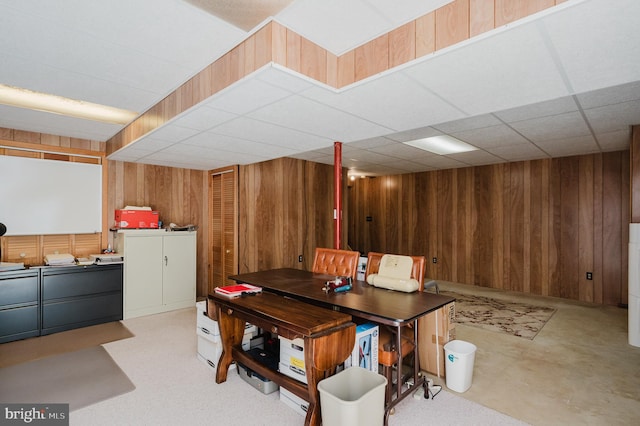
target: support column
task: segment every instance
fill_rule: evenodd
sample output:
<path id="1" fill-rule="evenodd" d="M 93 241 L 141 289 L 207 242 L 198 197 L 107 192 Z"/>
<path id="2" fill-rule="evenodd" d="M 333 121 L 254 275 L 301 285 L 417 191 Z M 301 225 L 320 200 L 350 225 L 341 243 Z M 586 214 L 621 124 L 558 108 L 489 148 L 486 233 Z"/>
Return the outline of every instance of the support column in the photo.
<path id="1" fill-rule="evenodd" d="M 640 125 L 636 125 L 632 127 L 632 132 L 630 150 L 630 174 L 631 172 L 630 181 L 630 223 L 640 223 Z"/>
<path id="2" fill-rule="evenodd" d="M 334 249 L 341 249 L 342 212 L 342 142 L 334 142 Z"/>

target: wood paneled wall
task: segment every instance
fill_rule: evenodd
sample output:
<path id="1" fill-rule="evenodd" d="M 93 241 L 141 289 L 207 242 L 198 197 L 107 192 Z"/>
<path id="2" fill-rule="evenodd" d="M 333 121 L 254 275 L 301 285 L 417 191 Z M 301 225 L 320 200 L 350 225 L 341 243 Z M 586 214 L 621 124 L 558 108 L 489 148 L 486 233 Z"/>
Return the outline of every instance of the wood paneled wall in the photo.
<path id="1" fill-rule="evenodd" d="M 279 159 L 240 167 L 239 176 L 239 273 L 286 267 L 310 270 L 312 264 L 315 247 L 333 247 L 333 166 L 288 158 Z M 298 255 L 303 255 L 303 262 L 298 262 Z M 342 241 L 346 241 L 346 227 L 344 227 L 344 236 Z M 343 206 L 345 219 L 348 210 Z"/>
<path id="2" fill-rule="evenodd" d="M 627 304 L 627 257 L 630 182 L 629 175 L 629 151 L 530 161 L 355 180 L 349 188 L 349 243 L 352 248 L 364 252 L 373 251 L 428 256 L 427 277 L 506 290 L 612 305 Z M 593 280 L 586 280 L 586 272 L 593 272 Z"/>
<path id="3" fill-rule="evenodd" d="M 137 206 L 148 206 L 155 210 L 159 211 L 160 218 L 166 226 L 171 222 L 181 225 L 193 224 L 198 226 L 197 243 L 197 296 L 203 296 L 207 294 L 208 277 L 208 194 L 207 171 L 183 169 L 123 162 L 109 161 L 109 171 L 108 218 L 110 228 L 114 223 L 114 210 L 123 208 L 128 205 Z M 113 244 L 113 235 L 109 235 L 109 239 Z"/>

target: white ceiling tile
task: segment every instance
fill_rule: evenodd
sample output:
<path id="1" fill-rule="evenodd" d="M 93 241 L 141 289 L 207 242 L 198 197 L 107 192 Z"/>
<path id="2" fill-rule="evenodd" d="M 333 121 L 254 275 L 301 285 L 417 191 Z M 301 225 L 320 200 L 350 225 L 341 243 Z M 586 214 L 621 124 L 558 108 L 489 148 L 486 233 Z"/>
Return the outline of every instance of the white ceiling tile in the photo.
<path id="1" fill-rule="evenodd" d="M 503 162 L 502 159 L 488 152 L 480 150 L 475 150 L 477 151 L 472 151 L 455 154 L 451 154 L 446 157 L 448 157 L 472 166 L 477 166 L 490 164 L 494 164 Z"/>
<path id="2" fill-rule="evenodd" d="M 283 99 L 292 95 L 289 91 L 279 88 L 256 79 L 245 79 L 226 89 L 222 92 L 211 97 L 205 104 L 210 107 L 236 114 L 245 114 Z"/>
<path id="3" fill-rule="evenodd" d="M 295 151 L 304 151 L 333 146 L 333 140 L 291 129 L 273 124 L 251 119 L 245 117 L 241 117 L 218 126 L 212 130 L 213 133 L 230 136 L 239 135 L 244 139 L 274 145 L 284 146 L 290 148 Z"/>
<path id="4" fill-rule="evenodd" d="M 393 143 L 385 146 L 378 147 L 369 149 L 370 151 L 381 154 L 386 156 L 409 160 L 417 158 L 433 156 L 435 154 L 401 143 Z"/>
<path id="5" fill-rule="evenodd" d="M 541 142 L 536 143 L 540 148 L 553 157 L 558 157 L 600 152 L 599 149 L 594 139 L 591 135 L 574 137 Z"/>
<path id="6" fill-rule="evenodd" d="M 626 150 L 630 148 L 631 136 L 631 129 L 627 128 L 626 130 L 620 130 L 612 132 L 597 134 L 596 137 L 600 146 L 603 151 L 609 151 Z"/>
<path id="7" fill-rule="evenodd" d="M 568 95 L 568 91 L 551 55 L 541 39 L 538 31 L 533 23 L 507 28 L 488 37 L 466 43 L 462 47 L 437 53 L 423 61 L 403 71 L 443 98 L 471 116 L 533 103 Z"/>
<path id="8" fill-rule="evenodd" d="M 357 148 L 363 149 L 374 148 L 380 146 L 384 146 L 394 142 L 393 140 L 383 137 L 375 137 L 372 138 L 351 142 L 347 145 L 344 145 L 344 147 Z"/>
<path id="9" fill-rule="evenodd" d="M 505 145 L 487 149 L 487 151 L 506 161 L 522 161 L 532 159 L 548 158 L 550 156 L 535 145 L 528 143 L 529 144 Z"/>
<path id="10" fill-rule="evenodd" d="M 575 102 L 572 96 L 567 96 L 559 98 L 509 109 L 494 113 L 495 116 L 508 123 L 561 114 L 569 112 L 577 111 L 578 107 Z"/>
<path id="11" fill-rule="evenodd" d="M 385 137 L 394 141 L 401 142 L 406 142 L 429 137 L 441 135 L 443 133 L 438 130 L 432 127 L 427 126 L 405 131 L 387 135 Z"/>
<path id="12" fill-rule="evenodd" d="M 486 149 L 500 146 L 522 144 L 529 142 L 523 137 L 509 126 L 502 124 L 502 125 L 487 127 L 483 128 L 451 133 L 451 135 L 463 141 L 480 148 Z"/>
<path id="13" fill-rule="evenodd" d="M 199 131 L 204 131 L 237 117 L 237 115 L 223 110 L 212 108 L 204 105 L 193 108 L 182 114 L 171 122 L 171 126 L 177 126 L 185 128 L 192 129 Z"/>
<path id="14" fill-rule="evenodd" d="M 640 124 L 640 101 L 632 101 L 622 103 L 609 105 L 590 109 L 584 111 L 586 117 L 596 133 L 602 133 L 628 129 L 629 125 L 634 124 Z"/>
<path id="15" fill-rule="evenodd" d="M 635 82 L 629 83 L 585 93 L 577 95 L 578 100 L 583 109 L 587 109 L 631 101 L 640 100 L 640 82 Z"/>
<path id="16" fill-rule="evenodd" d="M 70 129 L 77 137 L 92 140 L 102 140 L 105 136 L 110 137 L 116 134 L 123 127 L 119 125 L 99 122 L 40 111 L 9 107 L 4 105 L 0 104 L 0 128 L 6 128 L 52 134 L 56 135 L 63 134 Z"/>
<path id="17" fill-rule="evenodd" d="M 373 122 L 378 123 L 394 131 L 402 131 L 429 124 L 433 124 L 463 117 L 463 113 L 438 97 L 413 80 L 400 73 L 393 73 L 352 87 L 337 94 L 329 90 L 314 88 L 304 92 L 304 96 Z"/>
<path id="18" fill-rule="evenodd" d="M 579 112 L 572 112 L 563 114 L 515 122 L 510 125 L 529 140 L 537 143 L 557 139 L 562 139 L 586 135 L 590 135 L 590 131 L 582 116 Z"/>
<path id="19" fill-rule="evenodd" d="M 465 118 L 449 122 L 432 125 L 432 127 L 444 133 L 449 133 L 462 132 L 474 129 L 480 129 L 501 124 L 501 122 L 494 116 L 490 114 L 483 114 L 475 117 Z"/>
<path id="20" fill-rule="evenodd" d="M 547 33 L 551 44 L 552 44 L 575 93 L 579 93 L 639 80 L 640 72 L 640 43 L 638 43 L 638 26 L 636 21 L 629 18 L 640 16 L 640 3 L 636 0 L 617 0 L 614 5 L 608 1 L 592 1 L 578 2 L 574 5 L 544 18 L 540 24 L 540 28 Z"/>
<path id="21" fill-rule="evenodd" d="M 180 126 L 176 125 L 168 125 L 156 129 L 145 137 L 151 137 L 155 139 L 171 142 L 178 142 L 193 136 L 199 133 L 199 131 L 195 129 Z"/>
<path id="22" fill-rule="evenodd" d="M 368 121 L 356 117 L 352 115 L 299 96 L 292 96 L 248 114 L 249 117 L 305 132 L 337 141 L 346 142 L 377 136 L 390 132 L 390 130 Z"/>

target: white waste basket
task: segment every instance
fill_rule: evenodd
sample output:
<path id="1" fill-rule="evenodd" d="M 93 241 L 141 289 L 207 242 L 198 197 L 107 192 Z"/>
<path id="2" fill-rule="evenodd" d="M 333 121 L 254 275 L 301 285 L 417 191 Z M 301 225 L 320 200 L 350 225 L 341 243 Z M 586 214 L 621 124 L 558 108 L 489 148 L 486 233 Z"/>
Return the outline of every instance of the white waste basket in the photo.
<path id="1" fill-rule="evenodd" d="M 444 345 L 445 359 L 446 387 L 456 392 L 462 393 L 466 391 L 470 388 L 472 382 L 475 354 L 477 347 L 473 344 L 465 341 L 457 340 L 452 340 Z"/>
<path id="2" fill-rule="evenodd" d="M 384 425 L 385 391 L 387 380 L 384 376 L 363 368 L 354 366 L 346 369 L 328 378 L 321 380 L 317 386 L 320 396 L 322 422 L 324 426 L 369 426 Z"/>

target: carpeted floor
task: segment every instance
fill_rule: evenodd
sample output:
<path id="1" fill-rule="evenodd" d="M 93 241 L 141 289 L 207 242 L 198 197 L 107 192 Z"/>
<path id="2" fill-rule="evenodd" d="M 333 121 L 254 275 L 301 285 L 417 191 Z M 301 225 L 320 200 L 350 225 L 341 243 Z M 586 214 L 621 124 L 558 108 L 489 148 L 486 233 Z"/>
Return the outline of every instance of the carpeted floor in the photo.
<path id="1" fill-rule="evenodd" d="M 441 291 L 441 294 L 455 297 L 456 323 L 482 328 L 488 330 L 505 333 L 532 340 L 552 316 L 556 312 L 555 308 L 534 305 L 518 302 L 501 300 L 483 296 L 464 294 L 448 291 Z"/>
<path id="2" fill-rule="evenodd" d="M 136 388 L 118 365 L 102 346 L 96 346 L 76 351 L 47 357 L 36 360 L 7 367 L 0 368 L 0 400 L 4 403 L 68 403 L 70 412 L 131 391 Z"/>

